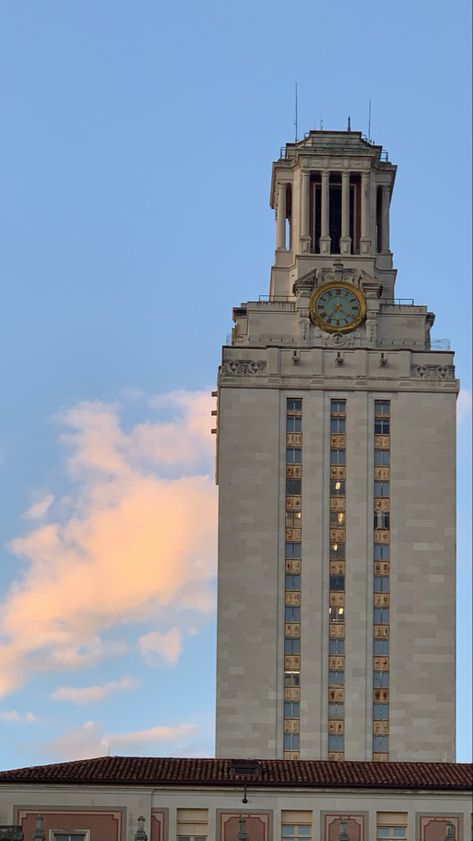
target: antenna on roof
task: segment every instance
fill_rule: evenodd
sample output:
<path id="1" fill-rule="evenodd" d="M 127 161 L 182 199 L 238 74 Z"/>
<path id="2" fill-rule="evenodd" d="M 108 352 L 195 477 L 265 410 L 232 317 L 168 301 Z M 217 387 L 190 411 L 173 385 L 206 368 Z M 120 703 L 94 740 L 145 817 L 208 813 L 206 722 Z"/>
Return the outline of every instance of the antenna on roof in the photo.
<path id="1" fill-rule="evenodd" d="M 320 129 L 322 132 L 323 128 L 323 120 L 321 116 L 320 121 Z"/>
<path id="2" fill-rule="evenodd" d="M 295 118 L 294 122 L 295 130 L 295 141 L 297 144 L 298 138 L 298 97 L 297 82 L 295 82 Z"/>
<path id="3" fill-rule="evenodd" d="M 368 139 L 370 143 L 371 141 L 371 107 L 372 101 L 370 97 L 369 102 L 369 109 L 368 128 Z"/>
<path id="4" fill-rule="evenodd" d="M 351 120 L 350 116 L 348 116 L 347 131 L 350 132 L 351 132 Z"/>

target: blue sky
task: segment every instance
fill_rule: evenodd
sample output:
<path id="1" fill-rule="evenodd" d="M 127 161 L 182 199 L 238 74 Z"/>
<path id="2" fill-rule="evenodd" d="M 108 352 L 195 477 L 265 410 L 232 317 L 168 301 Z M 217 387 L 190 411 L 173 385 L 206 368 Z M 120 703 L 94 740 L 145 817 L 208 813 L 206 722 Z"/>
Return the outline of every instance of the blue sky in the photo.
<path id="1" fill-rule="evenodd" d="M 208 410 L 222 343 L 231 329 L 231 307 L 267 291 L 274 246 L 273 215 L 268 205 L 271 162 L 294 133 L 294 82 L 299 82 L 299 134 L 311 128 L 344 129 L 350 114 L 352 129 L 367 132 L 369 99 L 372 103 L 371 135 L 399 166 L 392 208 L 392 245 L 398 270 L 397 295 L 425 304 L 437 314 L 433 336 L 451 339 L 463 388 L 459 426 L 458 645 L 458 760 L 470 758 L 471 616 L 469 425 L 471 416 L 470 325 L 470 11 L 466 0 L 447 5 L 423 1 L 382 7 L 379 3 L 262 2 L 165 4 L 116 0 L 25 0 L 0 6 L 0 273 L 2 294 L 0 467 L 2 474 L 0 585 L 3 599 L 0 674 L 0 768 L 14 767 L 93 753 L 212 753 L 214 692 L 215 495 Z M 153 560 L 171 532 L 158 577 Z"/>

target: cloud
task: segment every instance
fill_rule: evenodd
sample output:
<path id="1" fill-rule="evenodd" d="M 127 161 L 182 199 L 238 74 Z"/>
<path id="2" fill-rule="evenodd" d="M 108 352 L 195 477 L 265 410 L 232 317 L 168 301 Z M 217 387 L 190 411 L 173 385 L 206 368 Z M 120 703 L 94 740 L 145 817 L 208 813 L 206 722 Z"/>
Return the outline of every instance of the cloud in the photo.
<path id="1" fill-rule="evenodd" d="M 154 410 L 166 411 L 167 419 L 137 424 L 128 429 L 122 425 L 119 407 L 98 402 L 80 403 L 58 418 L 63 428 L 60 440 L 67 449 L 67 467 L 70 487 L 54 507 L 63 517 L 49 518 L 9 544 L 12 552 L 25 561 L 24 574 L 15 582 L 0 605 L 0 695 L 15 689 L 37 671 L 75 669 L 97 662 L 104 656 L 123 653 L 124 646 L 109 630 L 139 623 L 160 628 L 160 634 L 177 627 L 184 629 L 212 616 L 216 565 L 216 491 L 209 473 L 212 468 L 213 448 L 209 432 L 211 403 L 209 394 L 176 392 L 155 401 Z M 177 636 L 168 637 L 170 657 L 178 655 Z"/>
<path id="2" fill-rule="evenodd" d="M 467 419 L 471 415 L 472 405 L 472 394 L 471 390 L 467 389 L 461 389 L 458 396 L 457 401 L 457 419 L 458 423 L 460 423 Z"/>
<path id="3" fill-rule="evenodd" d="M 163 661 L 169 665 L 175 665 L 181 652 L 182 644 L 182 634 L 178 628 L 173 628 L 164 633 L 154 631 L 142 636 L 138 638 L 138 646 L 146 662 L 150 665 L 156 665 L 159 661 Z"/>
<path id="4" fill-rule="evenodd" d="M 141 755 L 159 754 L 163 749 L 168 754 L 178 751 L 185 755 L 189 740 L 194 738 L 199 729 L 194 724 L 184 723 L 168 726 L 159 725 L 147 729 L 125 733 L 115 733 L 107 734 L 103 732 L 102 726 L 99 722 L 89 721 L 78 727 L 69 729 L 59 738 L 45 745 L 46 750 L 54 757 L 64 760 L 77 759 L 83 759 L 110 754 Z"/>
<path id="5" fill-rule="evenodd" d="M 68 701 L 82 705 L 87 703 L 101 701 L 114 692 L 119 691 L 128 691 L 137 689 L 140 685 L 138 681 L 129 675 L 125 675 L 114 681 L 107 682 L 101 685 L 82 687 L 63 686 L 57 689 L 49 695 L 53 700 Z"/>
<path id="6" fill-rule="evenodd" d="M 39 719 L 37 716 L 30 712 L 20 713 L 15 710 L 11 710 L 9 711 L 0 711 L 0 719 L 6 722 L 21 723 L 37 723 Z"/>
<path id="7" fill-rule="evenodd" d="M 38 520 L 43 519 L 46 515 L 50 507 L 54 500 L 54 496 L 51 494 L 46 494 L 40 498 L 34 503 L 31 506 L 24 514 L 25 519 Z"/>

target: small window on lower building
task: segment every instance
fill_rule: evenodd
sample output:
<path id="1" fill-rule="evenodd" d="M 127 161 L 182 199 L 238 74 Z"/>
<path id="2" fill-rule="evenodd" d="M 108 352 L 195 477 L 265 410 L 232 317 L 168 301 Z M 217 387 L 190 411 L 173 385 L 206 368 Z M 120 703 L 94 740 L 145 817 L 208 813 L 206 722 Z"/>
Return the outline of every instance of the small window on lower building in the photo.
<path id="1" fill-rule="evenodd" d="M 283 841 L 292 841 L 298 839 L 304 839 L 308 841 L 312 838 L 311 833 L 311 826 L 306 824 L 289 824 L 282 826 L 282 837 Z"/>
<path id="2" fill-rule="evenodd" d="M 89 841 L 89 835 L 88 831 L 76 831 L 72 832 L 61 830 L 60 831 L 52 830 L 51 835 L 52 841 Z"/>
<path id="3" fill-rule="evenodd" d="M 178 835 L 177 837 L 178 841 L 207 841 L 207 836 L 201 835 Z"/>
<path id="4" fill-rule="evenodd" d="M 398 839 L 407 839 L 407 813 L 399 812 L 382 812 L 377 814 L 377 832 L 376 837 L 377 841 L 382 841 Z"/>

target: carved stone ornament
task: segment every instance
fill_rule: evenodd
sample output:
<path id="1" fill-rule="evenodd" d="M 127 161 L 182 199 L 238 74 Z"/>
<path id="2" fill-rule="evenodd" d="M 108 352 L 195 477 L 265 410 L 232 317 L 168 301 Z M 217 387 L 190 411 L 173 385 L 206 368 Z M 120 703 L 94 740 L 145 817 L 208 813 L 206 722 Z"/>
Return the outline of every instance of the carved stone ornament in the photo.
<path id="1" fill-rule="evenodd" d="M 267 365 L 267 361 L 260 361 L 239 359 L 237 360 L 228 360 L 222 363 L 221 372 L 222 376 L 247 376 L 262 375 L 266 372 Z"/>
<path id="2" fill-rule="evenodd" d="M 411 371 L 412 377 L 425 380 L 436 381 L 451 381 L 455 379 L 455 370 L 453 365 L 439 366 L 441 365 L 413 365 Z"/>

